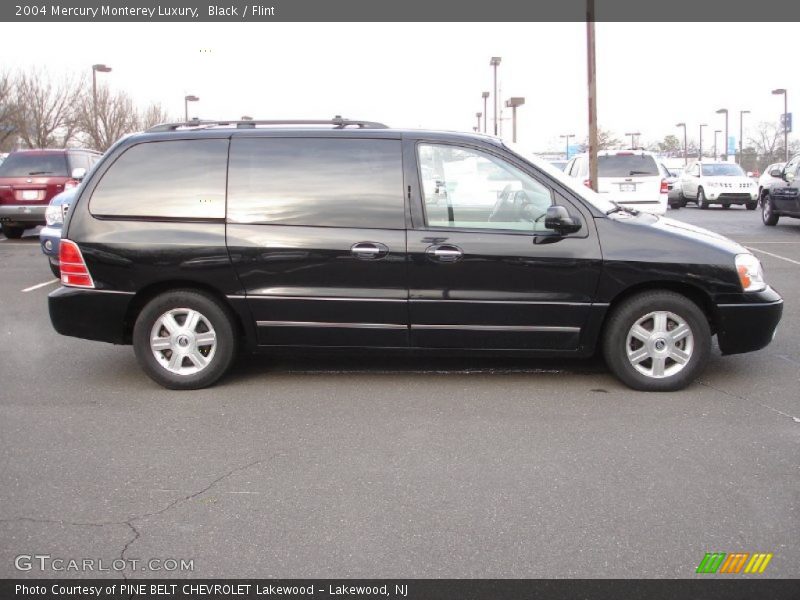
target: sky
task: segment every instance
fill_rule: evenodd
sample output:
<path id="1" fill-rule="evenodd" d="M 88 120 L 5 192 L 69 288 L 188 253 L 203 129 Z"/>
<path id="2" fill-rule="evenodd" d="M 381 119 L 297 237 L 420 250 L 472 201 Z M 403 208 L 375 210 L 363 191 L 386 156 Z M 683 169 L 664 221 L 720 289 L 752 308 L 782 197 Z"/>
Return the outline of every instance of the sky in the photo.
<path id="1" fill-rule="evenodd" d="M 190 117 L 232 119 L 247 115 L 264 119 L 329 118 L 334 115 L 378 121 L 397 127 L 469 131 L 478 123 L 474 113 L 483 111 L 482 91 L 492 91 L 491 56 L 501 56 L 498 97 L 523 96 L 526 104 L 518 109 L 518 142 L 531 151 L 561 150 L 561 134 L 576 134 L 581 141 L 588 132 L 586 45 L 586 23 L 17 23 L 0 25 L 4 48 L 24 48 L 24 52 L 4 54 L 1 68 L 45 68 L 52 76 L 65 72 L 90 76 L 92 63 L 111 65 L 112 73 L 98 75 L 100 82 L 130 93 L 139 105 L 160 101 L 171 115 L 182 120 L 186 93 L 201 99 L 190 107 Z M 783 111 L 783 99 L 770 93 L 773 88 L 787 88 L 790 112 L 800 90 L 793 64 L 797 33 L 795 23 L 600 23 L 596 25 L 598 110 L 599 124 L 624 139 L 624 132 L 640 132 L 643 146 L 671 134 L 683 136 L 674 124 L 686 121 L 690 139 L 697 138 L 698 125 L 705 122 L 704 145 L 724 123 L 724 115 L 714 114 L 721 106 L 730 109 L 730 134 L 738 137 L 740 109 L 752 111 L 745 118 L 745 141 L 759 121 L 776 122 Z M 503 137 L 511 138 L 510 109 L 504 110 Z"/>

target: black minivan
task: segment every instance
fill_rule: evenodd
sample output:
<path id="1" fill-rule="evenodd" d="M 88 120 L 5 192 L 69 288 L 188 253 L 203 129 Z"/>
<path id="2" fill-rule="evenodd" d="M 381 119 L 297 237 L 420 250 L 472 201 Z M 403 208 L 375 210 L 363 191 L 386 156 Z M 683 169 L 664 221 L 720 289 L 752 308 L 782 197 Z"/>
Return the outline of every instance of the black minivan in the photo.
<path id="1" fill-rule="evenodd" d="M 589 356 L 601 348 L 610 369 L 632 388 L 655 391 L 678 390 L 694 380 L 708 359 L 713 334 L 723 355 L 753 351 L 770 344 L 782 313 L 782 298 L 765 283 L 759 260 L 730 239 L 689 225 L 620 207 L 535 158 L 524 158 L 498 138 L 475 134 L 390 129 L 379 123 L 335 119 L 328 121 L 193 122 L 161 125 L 119 141 L 88 176 L 68 213 L 60 255 L 62 286 L 48 296 L 51 321 L 60 334 L 133 346 L 139 363 L 151 378 L 168 388 L 193 389 L 211 385 L 227 371 L 239 350 L 282 352 L 310 349 L 499 354 L 522 356 Z"/>

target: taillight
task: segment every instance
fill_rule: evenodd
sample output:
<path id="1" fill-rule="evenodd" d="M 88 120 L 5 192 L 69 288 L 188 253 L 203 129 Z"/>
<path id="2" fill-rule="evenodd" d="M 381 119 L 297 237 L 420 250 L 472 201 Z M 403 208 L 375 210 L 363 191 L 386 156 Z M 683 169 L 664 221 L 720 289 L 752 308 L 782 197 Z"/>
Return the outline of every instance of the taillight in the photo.
<path id="1" fill-rule="evenodd" d="M 665 194 L 669 192 L 669 190 L 668 183 L 666 179 L 662 179 L 661 181 L 660 192 L 661 194 Z"/>
<path id="2" fill-rule="evenodd" d="M 64 184 L 64 190 L 69 189 L 77 187 L 80 183 L 78 180 L 72 179 L 68 179 Z"/>
<path id="3" fill-rule="evenodd" d="M 95 288 L 94 284 L 79 248 L 73 241 L 64 239 L 60 241 L 59 255 L 59 259 L 62 284 L 66 286 L 86 288 Z"/>

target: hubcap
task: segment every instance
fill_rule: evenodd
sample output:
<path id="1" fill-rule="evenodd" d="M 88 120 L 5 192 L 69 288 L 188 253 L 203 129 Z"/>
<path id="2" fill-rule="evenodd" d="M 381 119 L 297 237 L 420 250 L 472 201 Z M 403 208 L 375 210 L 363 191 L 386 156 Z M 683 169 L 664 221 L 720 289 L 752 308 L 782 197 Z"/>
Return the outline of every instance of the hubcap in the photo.
<path id="1" fill-rule="evenodd" d="M 190 375 L 200 372 L 209 365 L 214 356 L 217 344 L 216 334 L 209 320 L 199 312 L 188 308 L 177 308 L 162 314 L 156 321 L 151 329 L 150 344 L 154 356 L 161 366 L 170 372 L 180 375 Z"/>
<path id="2" fill-rule="evenodd" d="M 645 376 L 658 379 L 672 376 L 684 369 L 691 359 L 694 346 L 693 333 L 684 319 L 674 313 L 666 311 L 654 311 L 638 319 L 629 330 L 625 346 L 627 358 L 633 367 Z"/>

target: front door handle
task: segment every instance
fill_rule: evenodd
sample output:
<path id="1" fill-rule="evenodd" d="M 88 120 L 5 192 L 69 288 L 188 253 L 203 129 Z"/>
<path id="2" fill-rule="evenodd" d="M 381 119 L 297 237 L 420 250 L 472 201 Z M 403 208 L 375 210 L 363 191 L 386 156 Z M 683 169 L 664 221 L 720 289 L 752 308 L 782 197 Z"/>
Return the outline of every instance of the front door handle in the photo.
<path id="1" fill-rule="evenodd" d="M 360 242 L 355 244 L 351 248 L 351 254 L 359 259 L 366 260 L 374 260 L 383 258 L 389 254 L 389 249 L 385 244 L 374 242 Z"/>
<path id="2" fill-rule="evenodd" d="M 457 246 L 446 244 L 448 245 L 439 245 L 431 246 L 426 249 L 426 254 L 431 260 L 448 263 L 459 261 L 463 256 L 463 251 Z"/>

